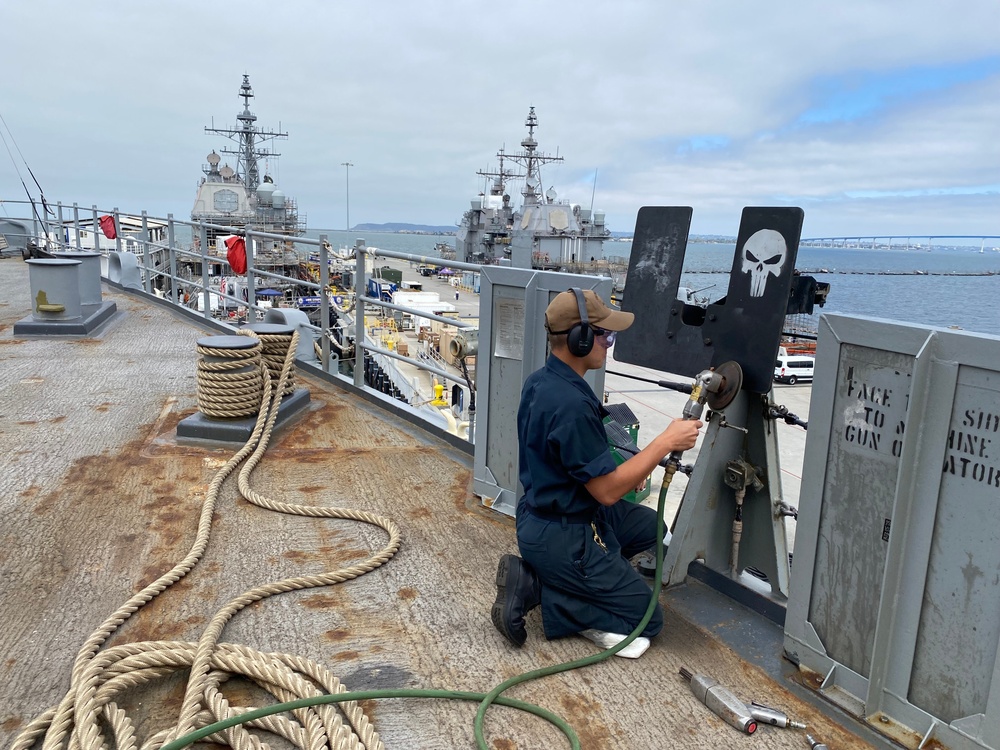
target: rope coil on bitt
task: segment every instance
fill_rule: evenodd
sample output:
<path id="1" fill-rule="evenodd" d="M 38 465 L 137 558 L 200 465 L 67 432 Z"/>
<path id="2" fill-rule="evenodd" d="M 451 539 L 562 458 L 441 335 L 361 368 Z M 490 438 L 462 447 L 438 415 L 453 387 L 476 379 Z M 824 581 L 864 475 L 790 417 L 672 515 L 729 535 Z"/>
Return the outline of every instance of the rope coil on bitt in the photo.
<path id="1" fill-rule="evenodd" d="M 252 435 L 242 448 L 220 468 L 209 485 L 199 517 L 195 541 L 184 559 L 129 598 L 94 631 L 79 650 L 72 669 L 70 689 L 60 703 L 31 720 L 15 739 L 9 750 L 32 750 L 39 742 L 44 750 L 157 750 L 166 742 L 221 721 L 239 719 L 246 714 L 263 713 L 260 717 L 246 716 L 248 726 L 277 734 L 303 750 L 385 750 L 380 737 L 357 699 L 349 697 L 339 679 L 322 665 L 295 655 L 262 652 L 237 644 L 219 642 L 226 624 L 247 605 L 281 593 L 342 583 L 359 577 L 388 562 L 400 547 L 401 533 L 392 519 L 345 507 L 298 505 L 270 500 L 251 489 L 250 476 L 268 446 L 281 398 L 272 396 L 274 390 L 281 391 L 293 366 L 298 333 L 293 334 L 276 390 L 264 368 L 259 368 L 264 385 Z M 217 611 L 198 641 L 152 641 L 106 646 L 107 641 L 131 616 L 196 567 L 206 551 L 212 531 L 213 517 L 224 482 L 238 469 L 238 492 L 253 504 L 282 513 L 318 518 L 355 520 L 382 528 L 388 536 L 385 546 L 352 565 L 323 573 L 264 583 L 245 592 Z M 135 700 L 130 691 L 179 672 L 189 677 L 175 726 L 159 730 L 143 726 L 116 703 L 122 699 Z M 280 701 L 299 700 L 307 703 L 280 717 L 265 709 L 232 704 L 221 690 L 230 676 L 242 676 Z M 267 744 L 239 724 L 212 734 L 211 741 L 226 743 L 237 750 L 267 750 Z M 260 351 L 260 344 L 249 330 L 244 335 L 201 339 L 207 356 L 216 357 L 218 339 L 237 339 L 226 343 L 245 345 L 239 351 Z M 326 704 L 339 695 L 345 698 L 336 707 Z M 154 729 L 143 741 L 140 731 Z"/>
<path id="2" fill-rule="evenodd" d="M 245 417 L 257 414 L 260 409 L 263 379 L 261 354 L 263 346 L 260 340 L 249 334 L 235 336 L 229 335 L 204 337 L 197 341 L 197 353 L 202 357 L 197 364 L 197 399 L 199 410 L 208 417 L 227 419 Z"/>
<path id="3" fill-rule="evenodd" d="M 611 650 L 509 679 L 487 694 L 442 690 L 397 689 L 350 692 L 330 670 L 302 656 L 260 651 L 220 640 L 227 623 L 248 605 L 282 593 L 343 583 L 357 578 L 387 563 L 401 547 L 401 532 L 390 518 L 351 508 L 292 504 L 266 498 L 252 489 L 249 478 L 268 447 L 281 400 L 273 391 L 282 392 L 293 365 L 299 333 L 293 333 L 276 390 L 266 367 L 256 358 L 263 385 L 252 434 L 240 450 L 217 471 L 206 492 L 193 545 L 183 560 L 142 588 L 103 621 L 78 651 L 71 673 L 69 689 L 57 706 L 51 707 L 25 725 L 8 750 L 94 750 L 180 750 L 203 738 L 241 750 L 268 750 L 268 745 L 249 729 L 259 729 L 283 738 L 300 750 L 386 750 L 381 739 L 359 701 L 382 698 L 424 698 L 480 701 L 475 727 L 477 747 L 488 749 L 483 732 L 486 711 L 492 703 L 514 707 L 541 717 L 563 731 L 574 750 L 580 750 L 580 739 L 565 721 L 541 707 L 501 696 L 513 684 L 602 661 L 628 645 L 644 629 L 657 603 L 659 586 L 654 592 L 645 616 L 632 634 Z M 216 612 L 197 641 L 150 641 L 107 646 L 107 641 L 139 610 L 185 576 L 200 562 L 207 548 L 223 483 L 238 469 L 238 494 L 254 505 L 277 512 L 308 517 L 359 521 L 381 528 L 389 537 L 381 549 L 372 551 L 367 558 L 336 570 L 264 583 L 242 593 Z M 173 727 L 146 726 L 147 720 L 121 708 L 140 697 L 135 690 L 178 673 L 188 675 L 184 693 Z M 219 336 L 199 340 L 199 352 L 211 359 L 205 372 L 229 372 L 249 366 L 262 347 L 254 332 L 241 330 L 241 336 Z M 281 703 L 260 707 L 233 704 L 223 690 L 230 677 L 244 678 Z M 668 478 L 661 488 L 656 538 L 663 539 L 663 505 Z M 657 544 L 656 581 L 662 573 L 663 542 Z"/>
<path id="4" fill-rule="evenodd" d="M 269 323 L 250 323 L 240 327 L 240 333 L 250 330 L 262 343 L 262 361 L 266 365 L 273 383 L 278 383 L 295 329 L 291 326 Z M 291 394 L 295 390 L 294 367 L 288 374 L 284 388 L 279 395 L 283 397 Z"/>

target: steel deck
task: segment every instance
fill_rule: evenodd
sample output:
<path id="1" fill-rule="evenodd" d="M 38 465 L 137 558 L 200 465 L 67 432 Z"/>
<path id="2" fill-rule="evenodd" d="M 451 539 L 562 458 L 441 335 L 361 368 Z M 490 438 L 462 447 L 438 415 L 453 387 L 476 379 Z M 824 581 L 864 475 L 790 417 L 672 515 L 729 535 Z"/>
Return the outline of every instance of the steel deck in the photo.
<path id="1" fill-rule="evenodd" d="M 188 553 L 208 483 L 233 449 L 178 443 L 176 422 L 195 412 L 195 342 L 207 331 L 173 310 L 105 285 L 105 297 L 117 303 L 120 316 L 93 338 L 13 338 L 13 324 L 30 313 L 27 264 L 13 258 L 0 260 L 0 437 L 3 522 L 0 529 L 0 746 L 7 747 L 27 722 L 60 700 L 69 686 L 71 663 L 84 640 L 121 602 Z M 529 618 L 529 641 L 520 651 L 507 645 L 489 621 L 498 556 L 516 550 L 513 520 L 485 510 L 471 493 L 471 456 L 329 383 L 299 374 L 296 380 L 311 391 L 310 409 L 276 435 L 251 481 L 258 492 L 280 501 L 358 508 L 389 516 L 402 528 L 402 548 L 384 567 L 339 585 L 273 596 L 242 611 L 225 629 L 221 640 L 307 657 L 332 669 L 349 689 L 436 688 L 485 692 L 515 674 L 595 653 L 595 647 L 581 637 L 545 642 L 536 610 Z M 585 748 L 805 748 L 803 732 L 763 727 L 752 737 L 740 735 L 695 700 L 678 668 L 708 673 L 741 696 L 785 710 L 833 749 L 884 747 L 856 722 L 842 719 L 796 684 L 791 666 L 781 661 L 779 628 L 698 582 L 663 593 L 667 625 L 641 660 L 612 658 L 597 665 L 517 686 L 507 695 L 545 706 L 573 724 Z M 207 553 L 190 574 L 140 611 L 111 637 L 110 644 L 156 639 L 196 640 L 213 613 L 235 596 L 259 583 L 331 570 L 364 558 L 386 542 L 383 531 L 357 522 L 296 517 L 264 511 L 240 498 L 233 477 L 223 488 Z M 364 703 L 387 748 L 473 748 L 473 703 L 404 699 Z M 534 716 L 494 706 L 485 724 L 493 748 L 552 748 L 568 746 L 561 734 Z M 182 679 L 172 678 L 131 701 L 144 728 L 171 726 L 183 691 Z M 683 395 L 643 388 L 635 408 L 679 415 Z M 636 390 L 634 384 L 609 376 L 609 387 Z"/>

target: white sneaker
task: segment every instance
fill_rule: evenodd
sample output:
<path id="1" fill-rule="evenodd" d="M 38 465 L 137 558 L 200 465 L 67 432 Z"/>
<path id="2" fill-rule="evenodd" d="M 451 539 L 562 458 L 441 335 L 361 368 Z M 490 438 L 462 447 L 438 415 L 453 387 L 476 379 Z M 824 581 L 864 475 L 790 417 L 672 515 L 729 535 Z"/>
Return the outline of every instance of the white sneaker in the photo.
<path id="1" fill-rule="evenodd" d="M 604 649 L 612 648 L 627 638 L 627 636 L 593 629 L 588 629 L 580 632 L 579 634 Z M 614 655 L 633 659 L 639 658 L 650 646 L 650 639 L 640 636 L 632 641 L 629 645 Z"/>

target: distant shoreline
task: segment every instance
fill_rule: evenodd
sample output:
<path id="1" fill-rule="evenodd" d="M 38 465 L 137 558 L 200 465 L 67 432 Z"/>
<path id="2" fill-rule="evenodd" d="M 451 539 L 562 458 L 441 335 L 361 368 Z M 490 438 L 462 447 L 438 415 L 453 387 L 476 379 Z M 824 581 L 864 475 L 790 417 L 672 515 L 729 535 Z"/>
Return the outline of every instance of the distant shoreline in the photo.
<path id="1" fill-rule="evenodd" d="M 457 229 L 439 227 L 408 225 L 404 228 L 399 228 L 398 224 L 363 224 L 354 226 L 349 229 L 319 228 L 312 231 L 365 232 L 372 232 L 376 233 L 431 236 L 456 236 Z M 735 244 L 736 237 L 704 236 L 690 235 L 688 241 L 700 244 Z M 631 233 L 617 233 L 613 232 L 606 242 L 631 242 L 635 239 Z"/>
<path id="2" fill-rule="evenodd" d="M 803 269 L 799 273 L 820 275 L 824 274 L 865 275 L 886 276 L 953 276 L 958 277 L 981 276 L 993 276 L 1000 275 L 1000 272 L 992 271 L 925 271 L 921 270 L 907 271 L 873 271 L 824 269 Z"/>
<path id="3" fill-rule="evenodd" d="M 457 228 L 443 226 L 423 225 L 400 223 L 386 223 L 384 224 L 360 224 L 349 229 L 329 228 L 321 228 L 311 229 L 312 232 L 358 232 L 401 235 L 424 236 L 456 237 Z M 812 239 L 800 240 L 799 250 L 829 249 L 871 251 L 876 250 L 896 252 L 924 250 L 932 249 L 918 245 L 912 247 L 894 246 L 881 243 L 875 246 L 857 244 L 843 245 L 825 244 Z M 689 235 L 688 244 L 736 246 L 737 238 L 716 235 Z M 612 243 L 622 242 L 627 243 L 635 242 L 633 233 L 612 232 L 605 242 Z M 936 250 L 976 250 L 975 245 L 941 245 L 933 247 Z M 811 271 L 821 273 L 828 271 Z"/>

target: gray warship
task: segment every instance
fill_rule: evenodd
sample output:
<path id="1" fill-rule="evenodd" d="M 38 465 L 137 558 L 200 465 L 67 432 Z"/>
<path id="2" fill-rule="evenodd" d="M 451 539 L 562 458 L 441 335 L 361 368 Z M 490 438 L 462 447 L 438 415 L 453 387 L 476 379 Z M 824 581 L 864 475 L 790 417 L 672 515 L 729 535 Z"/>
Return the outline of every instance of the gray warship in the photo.
<path id="1" fill-rule="evenodd" d="M 234 228 L 250 227 L 266 233 L 283 235 L 292 238 L 303 235 L 306 228 L 305 217 L 300 215 L 296 201 L 280 190 L 267 170 L 267 166 L 281 155 L 265 145 L 268 141 L 287 138 L 288 133 L 258 127 L 256 115 L 250 110 L 250 101 L 254 96 L 248 75 L 244 73 L 239 95 L 243 100 L 243 110 L 237 114 L 238 125 L 227 127 L 205 127 L 206 133 L 226 137 L 236 144 L 236 148 L 223 148 L 221 152 L 235 157 L 236 168 L 222 162 L 222 157 L 214 150 L 207 156 L 191 215 L 192 221 Z M 214 240 L 219 231 L 213 230 L 209 237 Z"/>
<path id="2" fill-rule="evenodd" d="M 487 187 L 471 201 L 471 205 L 463 215 L 456 233 L 456 255 L 459 260 L 485 264 L 509 265 L 514 267 L 609 275 L 616 280 L 616 288 L 621 286 L 627 262 L 624 258 L 614 259 L 606 257 L 604 243 L 611 238 L 603 211 L 585 208 L 560 198 L 552 187 L 544 191 L 541 170 L 544 165 L 562 162 L 564 157 L 550 155 L 540 151 L 535 135 L 539 120 L 532 105 L 526 119 L 527 134 L 520 143 L 522 150 L 511 152 L 501 147 L 496 154 L 500 166 L 495 170 L 481 170 L 476 173 L 487 180 Z M 509 184 L 521 180 L 521 206 L 517 209 L 508 191 Z M 510 166 L 515 164 L 521 171 L 517 171 Z"/>
<path id="3" fill-rule="evenodd" d="M 253 244 L 253 263 L 260 269 L 272 274 L 304 280 L 307 276 L 294 245 L 295 238 L 302 236 L 306 229 L 306 217 L 299 212 L 297 201 L 283 193 L 267 170 L 281 155 L 266 145 L 270 141 L 287 138 L 288 134 L 279 130 L 265 129 L 257 125 L 257 116 L 250 110 L 250 101 L 254 96 L 248 75 L 244 74 L 239 94 L 244 106 L 237 116 L 238 125 L 222 127 L 207 126 L 204 132 L 231 140 L 236 147 L 221 149 L 221 153 L 235 157 L 235 168 L 224 162 L 222 156 L 214 150 L 207 156 L 191 213 L 191 220 L 205 226 L 205 231 L 193 237 L 193 250 L 198 253 L 203 242 L 210 260 L 209 274 L 217 288 L 227 278 L 223 291 L 228 288 L 230 296 L 242 295 L 244 288 L 227 263 L 226 240 L 236 234 L 250 233 Z M 284 282 L 277 291 L 289 302 L 304 291 L 295 284 Z M 181 264 L 192 276 L 201 274 L 201 259 L 192 259 Z M 219 296 L 220 305 L 225 309 L 225 296 Z"/>

